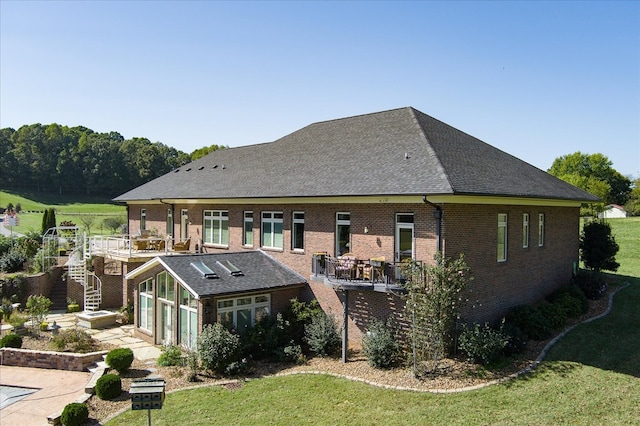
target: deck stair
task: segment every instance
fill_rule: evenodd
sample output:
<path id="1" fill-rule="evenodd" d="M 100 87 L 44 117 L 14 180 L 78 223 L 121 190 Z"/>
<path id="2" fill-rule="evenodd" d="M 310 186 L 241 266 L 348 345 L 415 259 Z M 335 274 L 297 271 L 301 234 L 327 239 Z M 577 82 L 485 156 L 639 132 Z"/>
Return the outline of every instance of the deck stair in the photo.
<path id="1" fill-rule="evenodd" d="M 82 244 L 77 246 L 69 257 L 67 264 L 69 278 L 81 284 L 84 288 L 84 311 L 93 311 L 98 310 L 102 300 L 101 281 L 95 274 L 87 269 L 87 264 L 90 264 L 91 256 L 88 237 L 85 235 Z"/>

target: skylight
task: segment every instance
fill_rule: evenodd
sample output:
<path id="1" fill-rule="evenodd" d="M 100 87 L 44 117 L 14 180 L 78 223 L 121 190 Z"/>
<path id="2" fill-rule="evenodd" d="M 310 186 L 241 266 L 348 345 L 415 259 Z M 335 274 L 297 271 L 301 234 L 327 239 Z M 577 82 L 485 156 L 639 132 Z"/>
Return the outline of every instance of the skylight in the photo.
<path id="1" fill-rule="evenodd" d="M 204 278 L 211 279 L 215 279 L 219 278 L 219 276 L 207 266 L 202 262 L 191 262 L 190 265 L 196 269 Z"/>
<path id="2" fill-rule="evenodd" d="M 228 271 L 229 271 L 230 275 L 235 276 L 244 276 L 244 273 L 238 268 L 229 261 L 227 260 L 223 260 L 221 261 L 217 261 L 218 265 L 219 264 Z"/>

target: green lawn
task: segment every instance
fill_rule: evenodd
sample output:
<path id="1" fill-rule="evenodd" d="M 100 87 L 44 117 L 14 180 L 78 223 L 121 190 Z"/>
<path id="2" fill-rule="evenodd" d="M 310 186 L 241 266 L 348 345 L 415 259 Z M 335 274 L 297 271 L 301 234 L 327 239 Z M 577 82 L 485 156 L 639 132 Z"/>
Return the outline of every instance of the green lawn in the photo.
<path id="1" fill-rule="evenodd" d="M 163 409 L 152 411 L 152 423 L 156 425 L 188 424 L 193 425 L 226 424 L 259 425 L 336 425 L 340 424 L 361 425 L 387 424 L 392 425 L 622 425 L 640 424 L 640 268 L 640 218 L 611 220 L 615 236 L 621 248 L 617 258 L 621 265 L 619 274 L 613 276 L 621 283 L 632 283 L 615 295 L 613 312 L 603 318 L 578 326 L 551 348 L 546 359 L 533 373 L 507 383 L 465 393 L 443 395 L 387 390 L 324 375 L 304 375 L 266 378 L 247 382 L 241 389 L 232 390 L 210 387 L 167 394 Z M 128 411 L 108 422 L 108 426 L 129 426 L 146 424 L 148 414 L 144 411 Z"/>
<path id="2" fill-rule="evenodd" d="M 110 233 L 110 230 L 102 227 L 102 221 L 108 217 L 120 216 L 126 219 L 126 207 L 112 203 L 103 197 L 88 197 L 80 198 L 76 195 L 69 197 L 35 194 L 15 193 L 2 190 L 0 194 L 0 206 L 5 207 L 11 202 L 14 206 L 20 204 L 23 211 L 19 216 L 19 226 L 13 227 L 13 231 L 17 233 L 25 233 L 33 229 L 40 232 L 43 214 L 40 212 L 52 207 L 56 210 L 56 222 L 71 221 L 82 227 L 81 216 L 86 215 L 95 217 L 91 230 L 91 234 L 103 234 Z M 33 213 L 28 211 L 38 211 Z"/>

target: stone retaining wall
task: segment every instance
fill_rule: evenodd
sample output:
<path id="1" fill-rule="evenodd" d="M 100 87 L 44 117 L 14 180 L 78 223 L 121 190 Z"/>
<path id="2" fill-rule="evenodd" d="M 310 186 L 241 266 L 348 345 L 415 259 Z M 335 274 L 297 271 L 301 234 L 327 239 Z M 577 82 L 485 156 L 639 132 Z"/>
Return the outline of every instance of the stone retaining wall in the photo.
<path id="1" fill-rule="evenodd" d="M 81 354 L 64 352 L 40 351 L 25 349 L 3 348 L 0 351 L 0 365 L 64 370 L 73 371 L 87 371 L 88 367 L 101 360 L 109 351 L 103 351 Z"/>

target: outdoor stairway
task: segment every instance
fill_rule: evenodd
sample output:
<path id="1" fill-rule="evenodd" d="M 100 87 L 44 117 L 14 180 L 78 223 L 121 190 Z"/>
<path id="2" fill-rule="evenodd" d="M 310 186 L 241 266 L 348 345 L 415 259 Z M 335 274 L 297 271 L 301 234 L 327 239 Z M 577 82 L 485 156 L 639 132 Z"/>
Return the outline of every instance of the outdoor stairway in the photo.
<path id="1" fill-rule="evenodd" d="M 49 298 L 52 302 L 50 310 L 66 310 L 67 306 L 67 291 L 66 282 L 61 276 L 58 281 L 54 283 L 53 287 L 49 295 Z"/>
<path id="2" fill-rule="evenodd" d="M 83 244 L 72 252 L 66 265 L 68 268 L 68 277 L 81 284 L 84 288 L 84 311 L 93 311 L 98 310 L 102 300 L 101 281 L 94 273 L 87 270 L 87 264 L 90 260 L 91 256 L 86 236 Z"/>

